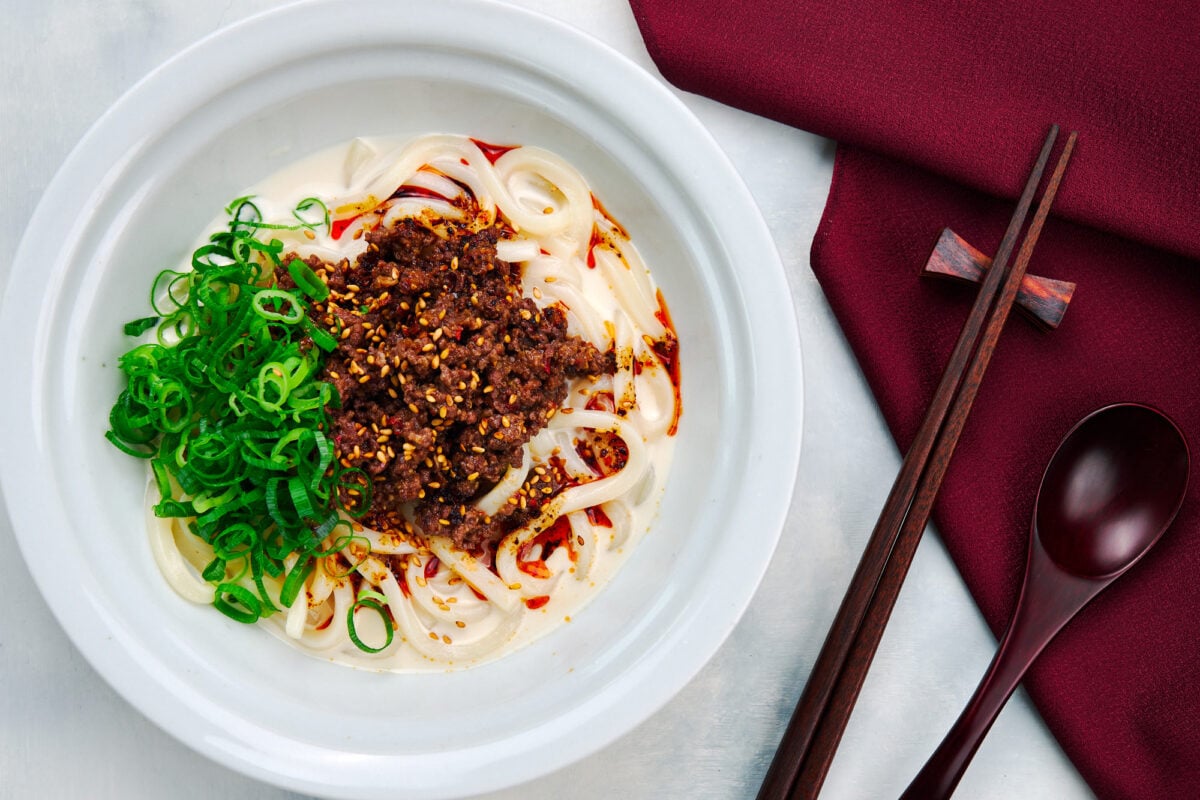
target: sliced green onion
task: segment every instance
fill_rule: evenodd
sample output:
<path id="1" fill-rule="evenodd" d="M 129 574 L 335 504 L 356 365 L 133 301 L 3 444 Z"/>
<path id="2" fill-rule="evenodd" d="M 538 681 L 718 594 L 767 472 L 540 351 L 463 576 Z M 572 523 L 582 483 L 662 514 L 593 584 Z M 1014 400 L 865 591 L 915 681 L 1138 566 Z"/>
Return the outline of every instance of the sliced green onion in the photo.
<path id="1" fill-rule="evenodd" d="M 304 315 L 303 309 L 295 295 L 285 290 L 273 289 L 266 289 L 256 293 L 252 303 L 255 312 L 265 319 L 280 321 L 290 324 L 298 323 Z M 282 305 L 287 311 L 276 310 L 267 307 L 268 302 L 273 302 L 277 305 Z"/>
<path id="2" fill-rule="evenodd" d="M 327 352 L 331 352 L 337 347 L 338 341 L 335 337 L 326 330 L 313 322 L 306 317 L 302 323 L 306 331 L 316 346 L 322 350 Z"/>
<path id="3" fill-rule="evenodd" d="M 347 628 L 350 639 L 359 649 L 367 653 L 377 653 L 387 648 L 392 643 L 394 633 L 392 620 L 382 604 L 373 599 L 360 597 L 347 612 Z M 372 647 L 364 643 L 358 636 L 354 620 L 355 612 L 360 607 L 370 608 L 378 613 L 383 622 L 386 633 L 386 641 L 379 647 Z"/>
<path id="4" fill-rule="evenodd" d="M 298 561 L 289 572 L 282 586 L 279 603 L 286 608 L 291 608 L 299 594 L 300 590 L 315 569 L 315 562 L 311 559 Z"/>
<path id="5" fill-rule="evenodd" d="M 160 318 L 159 316 L 150 316 L 131 321 L 124 326 L 123 330 L 125 335 L 135 337 L 141 335 L 157 324 Z"/>
<path id="6" fill-rule="evenodd" d="M 291 260 L 288 265 L 288 270 L 290 275 L 298 288 L 311 298 L 319 302 L 323 301 L 328 298 L 330 291 L 328 287 L 313 271 L 305 262 L 297 257 Z"/>
<path id="7" fill-rule="evenodd" d="M 308 317 L 309 303 L 327 300 L 330 290 L 306 263 L 293 257 L 284 265 L 284 243 L 276 238 L 258 238 L 266 229 L 311 230 L 330 223 L 328 208 L 317 198 L 305 198 L 293 211 L 294 223 L 268 223 L 251 197 L 241 197 L 228 205 L 229 225 L 192 253 L 190 271 L 162 270 L 152 282 L 150 304 L 156 316 L 130 322 L 125 332 L 140 336 L 156 326 L 156 341 L 131 348 L 117 363 L 127 382 L 112 408 L 105 437 L 126 454 L 149 460 L 161 498 L 153 510 L 158 517 L 186 519 L 190 531 L 213 547 L 214 556 L 201 573 L 216 588 L 214 606 L 237 621 L 252 622 L 277 610 L 264 584 L 267 577 L 284 581 L 279 601 L 289 608 L 319 559 L 345 554 L 352 572 L 363 562 L 344 552 L 348 546 L 368 545 L 339 514 L 363 515 L 370 501 L 372 484 L 364 470 L 341 468 L 327 434 L 332 425 L 328 409 L 340 407 L 340 397 L 333 383 L 318 380 L 326 353 L 337 350 L 338 338 Z M 279 271 L 286 268 L 297 288 L 289 290 L 278 288 Z M 284 568 L 288 557 L 298 558 L 291 570 Z M 338 537 L 341 524 L 350 534 Z"/>
<path id="8" fill-rule="evenodd" d="M 226 570 L 226 563 L 222 558 L 216 557 L 206 566 L 201 575 L 204 580 L 211 583 L 217 582 L 225 576 Z"/>
<path id="9" fill-rule="evenodd" d="M 300 223 L 299 227 L 311 230 L 323 226 L 328 234 L 331 228 L 331 214 L 326 204 L 317 197 L 308 197 L 303 199 L 298 203 L 293 211 L 293 215 Z M 318 209 L 321 215 L 316 219 L 306 219 L 303 213 Z"/>
<path id="10" fill-rule="evenodd" d="M 320 554 L 326 559 L 339 555 L 345 557 L 349 567 L 344 571 L 338 571 L 326 566 L 326 571 L 331 577 L 338 578 L 347 577 L 356 571 L 366 560 L 370 556 L 371 550 L 370 541 L 364 537 L 352 534 L 338 538 L 330 549 Z M 345 552 L 351 544 L 357 541 L 363 543 L 365 552 L 357 561 L 353 561 Z"/>
<path id="11" fill-rule="evenodd" d="M 257 621 L 262 615 L 262 606 L 257 597 L 251 592 L 238 584 L 228 582 L 217 585 L 213 603 L 214 607 L 230 618 L 242 623 L 251 624 Z M 232 599 L 227 601 L 226 596 Z"/>
<path id="12" fill-rule="evenodd" d="M 142 459 L 149 459 L 153 457 L 156 452 L 140 450 L 128 444 L 110 430 L 105 432 L 105 437 L 115 446 L 123 452 L 130 456 Z"/>
<path id="13" fill-rule="evenodd" d="M 354 467 L 341 470 L 338 476 L 337 483 L 339 490 L 349 496 L 350 491 L 354 490 L 358 491 L 358 499 L 352 505 L 348 502 L 343 505 L 344 510 L 351 516 L 358 519 L 364 516 L 369 509 L 373 491 L 373 484 L 369 475 L 362 468 Z"/>

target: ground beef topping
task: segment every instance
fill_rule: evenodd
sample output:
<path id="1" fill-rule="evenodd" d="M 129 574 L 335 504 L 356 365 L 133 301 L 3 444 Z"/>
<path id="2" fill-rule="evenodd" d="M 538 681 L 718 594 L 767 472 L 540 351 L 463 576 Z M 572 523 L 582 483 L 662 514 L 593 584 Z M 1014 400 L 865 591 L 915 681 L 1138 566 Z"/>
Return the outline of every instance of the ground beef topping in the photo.
<path id="1" fill-rule="evenodd" d="M 415 502 L 415 523 L 424 534 L 449 536 L 457 546 L 476 553 L 536 515 L 538 506 L 561 487 L 532 472 L 517 505 L 508 503 L 491 518 L 474 508 L 473 502 L 522 461 L 522 448 L 556 412 L 566 395 L 568 379 L 614 372 L 614 355 L 567 333 L 565 314 L 557 307 L 540 309 L 521 293 L 519 266 L 497 259 L 495 246 L 501 227 L 468 232 L 443 221 L 436 229 L 409 218 L 367 234 L 368 248 L 355 263 L 326 264 L 314 255 L 305 262 L 330 286 L 330 298 L 310 309 L 314 319 L 341 338 L 325 364 L 325 377 L 340 390 L 341 409 L 330 409 L 337 455 L 344 467 L 360 467 L 373 477 L 373 502 L 362 524 L 383 531 L 404 531 L 401 506 Z M 547 485 L 529 486 L 539 476 Z"/>

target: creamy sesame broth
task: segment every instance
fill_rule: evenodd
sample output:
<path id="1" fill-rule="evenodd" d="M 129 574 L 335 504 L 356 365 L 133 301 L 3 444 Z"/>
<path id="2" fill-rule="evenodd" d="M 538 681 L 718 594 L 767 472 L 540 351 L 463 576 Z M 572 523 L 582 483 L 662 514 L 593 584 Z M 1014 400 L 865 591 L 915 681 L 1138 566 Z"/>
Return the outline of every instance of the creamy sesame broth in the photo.
<path id="1" fill-rule="evenodd" d="M 680 414 L 678 344 L 665 302 L 623 227 L 609 215 L 578 172 L 557 155 L 534 147 L 496 146 L 459 136 L 433 135 L 413 140 L 357 139 L 291 165 L 251 189 L 256 220 L 312 219 L 314 197 L 328 214 L 323 223 L 263 228 L 283 246 L 271 290 L 307 294 L 301 321 L 326 348 L 312 378 L 337 389 L 310 453 L 332 452 L 325 473 L 358 476 L 335 484 L 328 523 L 309 526 L 318 545 L 283 557 L 277 575 L 242 569 L 196 532 L 195 518 L 148 513 L 153 552 L 169 582 L 185 597 L 200 602 L 271 605 L 277 610 L 254 615 L 279 638 L 320 658 L 371 669 L 406 671 L 461 669 L 501 656 L 568 622 L 608 581 L 650 526 L 665 482 Z M 180 489 L 173 477 L 150 492 L 147 508 L 161 508 L 161 489 Z M 206 232 L 213 235 L 232 223 L 223 216 Z"/>

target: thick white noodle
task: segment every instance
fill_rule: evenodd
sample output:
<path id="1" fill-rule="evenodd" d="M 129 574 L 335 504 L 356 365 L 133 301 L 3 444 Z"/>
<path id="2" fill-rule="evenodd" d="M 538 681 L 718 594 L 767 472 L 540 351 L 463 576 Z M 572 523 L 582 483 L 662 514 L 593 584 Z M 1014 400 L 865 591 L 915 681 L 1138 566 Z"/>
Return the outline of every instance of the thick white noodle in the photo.
<path id="1" fill-rule="evenodd" d="M 622 309 L 627 313 L 642 332 L 654 339 L 660 339 L 665 334 L 665 327 L 655 314 L 658 309 L 656 297 L 646 295 L 632 268 L 619 256 L 607 248 L 597 247 L 594 251 L 595 262 L 604 273 L 618 298 Z"/>
<path id="2" fill-rule="evenodd" d="M 503 478 L 483 497 L 476 502 L 476 507 L 485 514 L 493 517 L 505 503 L 521 488 L 532 465 L 532 460 L 528 443 L 523 448 L 522 462 L 519 467 L 509 468 Z"/>
<path id="3" fill-rule="evenodd" d="M 633 511 L 629 504 L 623 499 L 617 499 L 605 504 L 604 509 L 613 525 L 608 545 L 609 549 L 615 549 L 621 547 L 629 538 L 632 532 L 634 521 Z"/>
<path id="4" fill-rule="evenodd" d="M 307 625 L 300 641 L 306 647 L 317 650 L 342 649 L 350 642 L 346 621 L 347 614 L 354 601 L 353 590 L 347 581 L 338 583 L 331 596 L 333 606 L 327 627 L 319 630 Z"/>
<path id="5" fill-rule="evenodd" d="M 285 624 L 285 634 L 294 639 L 301 639 L 309 612 L 308 593 L 303 586 L 291 605 L 286 609 Z M 293 553 L 284 558 L 285 574 L 289 573 L 300 559 Z"/>
<path id="6" fill-rule="evenodd" d="M 324 603 L 332 594 L 341 581 L 332 577 L 327 573 L 324 567 L 324 559 L 320 559 L 307 587 L 309 595 L 308 602 L 310 608 L 314 608 Z"/>
<path id="7" fill-rule="evenodd" d="M 158 518 L 153 511 L 153 507 L 159 500 L 158 490 L 152 483 L 148 490 L 145 503 L 147 528 L 152 555 L 161 572 L 173 589 L 183 598 L 199 604 L 212 604 L 215 594 L 215 588 L 201 578 L 194 567 L 185 560 L 176 543 L 173 528 L 173 520 L 169 518 Z"/>
<path id="8" fill-rule="evenodd" d="M 578 289 L 581 283 L 581 276 L 578 270 L 567 268 L 563 259 L 552 255 L 539 254 L 523 264 L 522 277 L 524 284 L 529 287 L 537 286 L 540 291 L 546 291 L 546 285 L 565 282 Z"/>
<path id="9" fill-rule="evenodd" d="M 613 377 L 613 396 L 616 409 L 623 417 L 636 407 L 637 401 L 634 362 L 636 357 L 635 348 L 640 339 L 635 337 L 632 324 L 623 311 L 618 310 L 614 321 L 615 335 L 614 339 L 616 371 Z"/>
<path id="10" fill-rule="evenodd" d="M 635 422 L 648 441 L 665 436 L 674 418 L 674 389 L 671 377 L 643 336 L 636 336 L 633 342 L 634 357 L 643 363 L 644 367 L 634 380 L 636 403 L 629 413 L 629 417 Z"/>
<path id="11" fill-rule="evenodd" d="M 674 386 L 648 345 L 666 335 L 654 286 L 640 257 L 618 228 L 593 206 L 591 191 L 581 175 L 562 158 L 533 146 L 511 149 L 492 162 L 474 142 L 462 136 L 426 136 L 391 149 L 355 139 L 339 165 L 340 190 L 324 200 L 339 219 L 360 212 L 335 241 L 327 231 L 277 231 L 289 250 L 333 263 L 358 257 L 367 245 L 363 232 L 405 218 L 438 216 L 477 226 L 491 225 L 502 218 L 514 231 L 497 242 L 497 258 L 521 266 L 524 293 L 542 308 L 557 306 L 566 314 L 568 331 L 604 351 L 614 350 L 617 372 L 573 381 L 562 407 L 524 448 L 521 460 L 475 505 L 493 517 L 521 489 L 533 468 L 555 463 L 579 484 L 561 490 L 533 521 L 505 537 L 495 552 L 495 564 L 455 548 L 448 539 L 435 535 L 415 540 L 351 523 L 357 540 L 350 557 L 364 589 L 382 593 L 402 644 L 377 655 L 363 656 L 350 640 L 346 619 L 355 603 L 354 581 L 330 574 L 321 558 L 290 607 L 266 620 L 295 643 L 333 658 L 389 667 L 389 653 L 398 647 L 440 666 L 468 665 L 496 654 L 524 634 L 527 621 L 561 615 L 556 606 L 525 606 L 528 600 L 603 579 L 606 555 L 632 540 L 640 511 L 659 482 L 649 448 L 663 442 L 674 413 Z M 210 546 L 170 520 L 157 519 L 150 509 L 158 499 L 148 494 L 146 502 L 151 549 L 160 570 L 179 595 L 198 603 L 212 603 L 214 590 L 198 573 L 214 557 Z M 624 441 L 629 454 L 620 472 L 599 476 L 576 448 L 587 431 L 610 432 Z M 569 526 L 570 543 L 548 554 L 532 541 L 563 515 Z M 384 620 L 368 608 L 354 618 L 365 642 L 382 641 Z M 524 547 L 528 558 L 545 562 L 548 577 L 531 576 L 516 562 Z M 418 187 L 448 198 L 391 197 L 403 185 Z M 619 414 L 586 408 L 595 398 L 611 394 Z M 594 525 L 586 510 L 599 506 L 613 527 Z M 283 580 L 266 578 L 266 592 L 277 599 Z M 588 264 L 594 225 L 605 242 L 593 248 Z M 298 558 L 289 554 L 283 565 L 290 572 Z M 238 582 L 258 594 L 249 576 Z M 263 210 L 278 210 L 264 197 Z M 402 568 L 406 589 L 396 578 Z"/>
<path id="12" fill-rule="evenodd" d="M 608 334 L 603 320 L 595 309 L 574 286 L 564 282 L 556 282 L 552 284 L 545 284 L 541 290 L 543 296 L 539 303 L 543 308 L 558 303 L 564 310 L 568 321 L 568 333 L 577 336 L 594 345 L 603 353 L 608 349 L 612 340 Z"/>
<path id="13" fill-rule="evenodd" d="M 521 147 L 508 152 L 497 159 L 494 170 L 482 169 L 480 174 L 500 210 L 519 231 L 541 237 L 561 236 L 575 245 L 574 252 L 590 243 L 593 210 L 590 191 L 578 172 L 557 155 L 535 147 Z"/>
<path id="14" fill-rule="evenodd" d="M 362 530 L 356 530 L 354 535 L 366 539 L 370 546 L 371 553 L 376 554 L 401 555 L 417 553 L 418 549 L 397 533 L 384 533 L 368 528 L 360 526 Z"/>
<path id="15" fill-rule="evenodd" d="M 585 512 L 574 512 L 566 516 L 571 528 L 571 534 L 574 540 L 573 547 L 578 555 L 575 564 L 575 578 L 580 581 L 584 580 L 589 576 L 596 557 L 597 541 L 597 530 L 589 521 Z"/>
<path id="16" fill-rule="evenodd" d="M 389 227 L 401 219 L 418 216 L 427 209 L 432 210 L 437 216 L 448 219 L 457 220 L 463 219 L 462 212 L 448 202 L 433 199 L 417 197 L 408 197 L 395 199 L 389 203 L 382 219 L 382 225 Z"/>
<path id="17" fill-rule="evenodd" d="M 463 580 L 505 613 L 511 613 L 520 607 L 520 597 L 511 591 L 498 576 L 471 555 L 454 548 L 442 537 L 430 537 L 429 544 L 431 550 L 443 564 L 454 570 Z"/>
<path id="18" fill-rule="evenodd" d="M 411 604 L 407 601 L 394 576 L 389 572 L 380 586 L 399 629 L 405 639 L 413 648 L 426 657 L 441 663 L 468 662 L 482 657 L 495 650 L 513 635 L 522 617 L 516 614 L 495 614 L 495 625 L 481 637 L 462 644 L 446 644 L 440 637 L 434 638 L 429 634 L 437 634 L 424 626 L 418 618 Z"/>
<path id="19" fill-rule="evenodd" d="M 625 466 L 618 472 L 591 482 L 565 489 L 550 504 L 558 514 L 565 514 L 607 502 L 625 494 L 638 485 L 650 464 L 646 445 L 641 436 L 632 426 L 613 414 L 597 411 L 575 411 L 570 414 L 557 414 L 551 420 L 548 427 L 558 429 L 574 427 L 613 432 L 625 442 L 628 452 L 628 457 Z"/>
<path id="20" fill-rule="evenodd" d="M 535 240 L 520 237 L 513 239 L 499 239 L 496 244 L 496 256 L 501 260 L 513 263 L 530 262 L 540 256 L 540 248 Z"/>
<path id="21" fill-rule="evenodd" d="M 518 563 L 523 548 L 560 516 L 602 504 L 626 494 L 640 483 L 650 464 L 646 446 L 639 433 L 614 414 L 597 411 L 578 411 L 558 413 L 547 426 L 552 429 L 585 429 L 612 432 L 625 442 L 628 454 L 625 465 L 619 472 L 564 490 L 549 503 L 534 523 L 510 534 L 501 541 L 496 554 L 496 566 L 501 578 L 511 586 L 518 584 L 524 597 L 547 594 L 551 591 L 558 572 L 550 562 L 552 577 L 544 579 L 532 576 L 521 570 Z M 563 548 L 553 554 L 559 556 Z"/>

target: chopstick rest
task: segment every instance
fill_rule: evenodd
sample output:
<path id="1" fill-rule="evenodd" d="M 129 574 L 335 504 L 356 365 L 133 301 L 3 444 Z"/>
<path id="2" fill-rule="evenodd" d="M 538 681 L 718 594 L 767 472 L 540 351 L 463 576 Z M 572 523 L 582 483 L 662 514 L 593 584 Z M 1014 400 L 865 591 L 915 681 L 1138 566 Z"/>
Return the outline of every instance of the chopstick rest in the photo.
<path id="1" fill-rule="evenodd" d="M 922 271 L 922 276 L 945 279 L 972 284 L 980 284 L 992 264 L 992 260 L 947 227 L 942 230 L 938 240 Z M 1015 303 L 1028 319 L 1043 330 L 1052 330 L 1060 325 L 1077 286 L 1073 283 L 1026 274 L 1021 281 Z"/>

